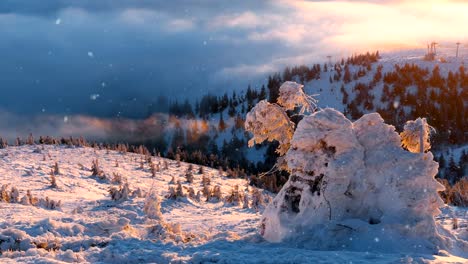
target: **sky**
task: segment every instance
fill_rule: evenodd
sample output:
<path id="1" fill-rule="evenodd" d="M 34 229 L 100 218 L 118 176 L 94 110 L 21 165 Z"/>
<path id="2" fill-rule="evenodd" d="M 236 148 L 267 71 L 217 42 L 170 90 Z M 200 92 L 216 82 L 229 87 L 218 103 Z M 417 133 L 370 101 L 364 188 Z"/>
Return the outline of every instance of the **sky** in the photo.
<path id="1" fill-rule="evenodd" d="M 274 1 L 184 0 L 45 0 L 41 1 L 19 0 L 1 0 L 0 5 L 0 112 L 23 116 L 42 115 L 72 115 L 77 114 L 101 117 L 141 117 L 152 111 L 158 111 L 163 101 L 160 96 L 165 96 L 169 101 L 191 99 L 210 93 L 216 94 L 244 89 L 249 83 L 256 86 L 264 82 L 268 74 L 282 70 L 286 65 L 309 64 L 326 61 L 327 54 L 338 59 L 356 52 L 424 47 L 430 41 L 467 42 L 468 1 L 396 1 L 311 1 L 281 0 Z"/>

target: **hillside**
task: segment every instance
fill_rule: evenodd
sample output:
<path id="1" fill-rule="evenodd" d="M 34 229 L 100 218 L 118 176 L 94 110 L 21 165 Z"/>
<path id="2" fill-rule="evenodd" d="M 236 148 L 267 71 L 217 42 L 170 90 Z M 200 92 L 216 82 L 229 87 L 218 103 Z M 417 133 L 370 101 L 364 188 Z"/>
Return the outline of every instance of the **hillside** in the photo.
<path id="1" fill-rule="evenodd" d="M 468 115 L 468 71 L 464 66 L 468 61 L 468 57 L 454 58 L 452 49 L 440 47 L 435 61 L 424 60 L 425 50 L 396 51 L 380 54 L 378 52 L 359 54 L 329 62 L 310 65 L 299 65 L 285 68 L 283 72 L 270 75 L 262 87 L 249 87 L 243 92 L 234 92 L 229 97 L 227 93 L 219 97 L 208 95 L 204 97 L 192 107 L 188 102 L 181 104 L 175 102 L 170 107 L 169 129 L 167 134 L 172 135 L 164 139 L 165 144 L 163 148 L 171 158 L 177 150 L 187 161 L 210 165 L 234 168 L 240 167 L 251 174 L 268 171 L 277 157 L 274 152 L 274 143 L 259 145 L 254 148 L 247 148 L 247 142 L 251 136 L 242 129 L 246 113 L 258 102 L 265 99 L 275 103 L 280 85 L 285 81 L 291 80 L 303 84 L 307 94 L 312 95 L 317 99 L 319 108 L 332 107 L 342 112 L 352 120 L 356 120 L 366 113 L 378 112 L 386 121 L 401 131 L 405 122 L 420 117 L 426 117 L 435 130 L 432 136 L 433 147 L 436 161 L 453 159 L 452 168 L 445 161 L 439 162 L 441 166 L 439 177 L 443 178 L 450 174 L 448 181 L 452 183 L 456 182 L 468 173 L 467 155 L 466 150 L 458 155 L 453 155 L 451 149 L 465 149 L 468 144 L 466 119 Z M 193 154 L 197 149 L 201 151 L 203 157 Z M 280 186 L 284 181 L 278 176 L 277 182 Z M 296 116 L 295 123 L 301 118 Z"/>
<path id="2" fill-rule="evenodd" d="M 466 252 L 457 251 L 449 252 L 441 251 L 437 256 L 395 252 L 358 252 L 346 250 L 320 251 L 302 248 L 301 244 L 287 243 L 269 243 L 263 240 L 258 232 L 260 216 L 264 208 L 261 204 L 273 199 L 273 194 L 260 190 L 262 197 L 258 207 L 253 204 L 256 188 L 249 186 L 247 191 L 246 180 L 228 178 L 216 170 L 204 167 L 201 175 L 198 166 L 152 156 L 157 171 L 153 179 L 147 157 L 135 154 L 89 148 L 72 148 L 64 146 L 27 146 L 9 147 L 0 150 L 0 185 L 9 185 L 2 188 L 0 235 L 1 263 L 10 263 L 112 262 L 117 263 L 151 262 L 156 263 L 372 263 L 424 263 L 428 260 L 438 263 L 463 263 Z M 462 239 L 467 240 L 467 224 L 466 209 L 446 206 L 437 220 L 441 232 L 450 232 Z M 171 180 L 180 181 L 185 194 L 191 186 L 195 193 L 203 190 L 202 175 L 211 179 L 211 187 L 220 186 L 222 199 L 212 198 L 207 202 L 205 197 L 187 197 L 169 198 L 169 187 L 178 187 Z M 145 211 L 145 198 L 152 188 L 161 202 L 161 219 Z M 113 201 L 109 193 L 110 187 L 118 187 L 114 173 L 121 175 L 123 183 L 128 182 L 128 198 Z M 240 202 L 228 201 L 235 185 L 239 185 L 239 192 L 247 196 L 248 206 L 244 206 L 244 198 Z M 99 162 L 98 171 L 102 171 L 107 178 L 92 176 L 91 167 L 96 158 Z M 30 197 L 39 199 L 48 197 L 48 201 L 36 201 L 37 205 L 25 205 L 24 198 L 30 190 Z M 58 172 L 56 176 L 56 187 L 51 186 L 50 175 L 56 161 L 58 165 Z M 186 173 L 193 166 L 194 183 L 186 182 Z M 458 219 L 458 229 L 452 231 L 453 217 Z M 53 201 L 61 201 L 55 209 Z M 12 198 L 19 201 L 7 203 Z M 19 191 L 11 192 L 12 186 Z M 379 243 L 377 239 L 368 243 Z"/>

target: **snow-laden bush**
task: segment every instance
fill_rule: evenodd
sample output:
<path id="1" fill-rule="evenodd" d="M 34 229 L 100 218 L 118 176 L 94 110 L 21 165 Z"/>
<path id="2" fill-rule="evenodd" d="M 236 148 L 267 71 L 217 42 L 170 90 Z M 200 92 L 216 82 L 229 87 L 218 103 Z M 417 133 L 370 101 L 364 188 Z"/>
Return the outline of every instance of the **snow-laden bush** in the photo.
<path id="1" fill-rule="evenodd" d="M 338 111 L 327 108 L 306 116 L 300 121 L 285 151 L 284 160 L 291 175 L 289 179 L 278 194 L 265 210 L 261 222 L 261 234 L 269 241 L 276 242 L 293 239 L 311 247 L 322 248 L 346 247 L 366 250 L 385 247 L 377 236 L 386 238 L 386 250 L 407 250 L 410 245 L 417 243 L 424 249 L 443 245 L 443 238 L 437 233 L 434 216 L 440 213 L 439 208 L 443 203 L 437 193 L 445 188 L 434 179 L 438 166 L 431 153 L 412 153 L 403 149 L 401 139 L 393 126 L 385 124 L 383 119 L 376 113 L 365 115 L 353 123 Z M 275 129 L 279 124 L 267 115 L 283 116 L 273 112 L 266 112 L 262 109 L 254 107 L 248 116 L 261 116 L 263 121 L 253 131 L 248 123 L 245 127 L 252 132 L 257 143 L 259 130 L 270 134 L 269 124 Z M 259 137 L 264 140 L 271 138 L 269 134 Z M 267 102 L 259 102 L 263 105 Z"/>
<path id="2" fill-rule="evenodd" d="M 143 210 L 149 219 L 162 220 L 161 206 L 159 197 L 156 192 L 154 188 L 152 188 L 148 193 L 146 198 L 145 201 Z"/>

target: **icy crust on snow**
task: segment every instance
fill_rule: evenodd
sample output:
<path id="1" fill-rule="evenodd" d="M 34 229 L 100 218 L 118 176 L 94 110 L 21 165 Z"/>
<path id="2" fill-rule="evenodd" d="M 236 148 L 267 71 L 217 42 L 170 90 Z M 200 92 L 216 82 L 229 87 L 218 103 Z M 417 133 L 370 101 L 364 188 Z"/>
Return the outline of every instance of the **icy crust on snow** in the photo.
<path id="1" fill-rule="evenodd" d="M 378 113 L 369 114 L 352 123 L 338 111 L 328 108 L 305 117 L 299 124 L 291 141 L 291 146 L 285 157 L 292 176 L 265 211 L 262 218 L 262 234 L 269 241 L 275 242 L 294 240 L 313 248 L 335 249 L 339 247 L 353 248 L 357 250 L 414 251 L 434 250 L 438 247 L 442 248 L 446 246 L 445 239 L 437 233 L 434 217 L 440 213 L 439 207 L 444 205 L 437 192 L 445 188 L 434 179 L 439 165 L 434 161 L 431 153 L 419 154 L 411 153 L 401 148 L 401 139 L 393 126 L 386 125 Z"/>

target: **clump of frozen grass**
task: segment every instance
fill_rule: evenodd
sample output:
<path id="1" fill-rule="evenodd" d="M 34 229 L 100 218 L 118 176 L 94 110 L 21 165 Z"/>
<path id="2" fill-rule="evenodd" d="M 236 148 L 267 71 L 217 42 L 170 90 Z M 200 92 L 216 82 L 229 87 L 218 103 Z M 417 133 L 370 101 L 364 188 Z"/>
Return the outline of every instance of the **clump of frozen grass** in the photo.
<path id="1" fill-rule="evenodd" d="M 104 180 L 106 179 L 106 176 L 104 172 L 101 168 L 99 164 L 99 163 L 98 159 L 96 159 L 92 161 L 91 172 L 91 176 L 96 177 L 99 179 Z"/>
<path id="2" fill-rule="evenodd" d="M 131 193 L 128 182 L 124 184 L 119 186 L 119 188 L 115 187 L 111 187 L 109 190 L 109 194 L 111 195 L 111 199 L 114 201 L 120 201 L 127 200 L 129 197 Z"/>

